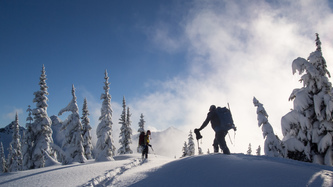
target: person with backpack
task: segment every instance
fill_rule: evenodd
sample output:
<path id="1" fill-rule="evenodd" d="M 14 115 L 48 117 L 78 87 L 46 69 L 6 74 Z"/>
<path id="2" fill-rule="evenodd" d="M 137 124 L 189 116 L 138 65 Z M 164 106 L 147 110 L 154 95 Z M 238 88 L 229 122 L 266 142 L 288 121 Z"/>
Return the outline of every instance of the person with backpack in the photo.
<path id="1" fill-rule="evenodd" d="M 141 132 L 140 132 L 138 144 L 138 152 L 141 152 L 141 154 L 144 148 L 144 142 L 145 132 L 143 131 Z"/>
<path id="2" fill-rule="evenodd" d="M 142 154 L 142 159 L 145 158 L 147 159 L 148 157 L 148 146 L 152 147 L 151 146 L 149 143 L 150 143 L 150 138 L 148 137 L 152 134 L 151 133 L 149 129 L 146 134 L 143 132 L 140 133 L 139 140 L 139 145 L 141 146 Z"/>
<path id="3" fill-rule="evenodd" d="M 230 151 L 226 144 L 225 137 L 228 133 L 228 130 L 232 128 L 236 131 L 236 128 L 233 123 L 230 111 L 224 107 L 225 108 L 216 107 L 215 105 L 211 105 L 205 121 L 203 123 L 199 129 L 195 129 L 194 131 L 197 136 L 197 137 L 201 138 L 200 131 L 205 128 L 208 124 L 210 122 L 212 127 L 215 132 L 214 147 L 214 152 L 218 152 L 218 149 L 217 144 L 222 150 L 224 155 L 225 154 L 230 154 Z"/>

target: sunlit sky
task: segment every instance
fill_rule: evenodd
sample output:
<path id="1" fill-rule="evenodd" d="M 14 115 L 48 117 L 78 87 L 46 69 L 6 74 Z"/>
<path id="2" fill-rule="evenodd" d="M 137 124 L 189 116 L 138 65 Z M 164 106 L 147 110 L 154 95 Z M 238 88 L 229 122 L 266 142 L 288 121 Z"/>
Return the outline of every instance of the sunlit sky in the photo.
<path id="1" fill-rule="evenodd" d="M 249 142 L 255 148 L 263 143 L 262 131 L 257 124 L 256 109 L 252 102 L 254 95 L 264 106 L 276 134 L 281 137 L 280 119 L 294 106 L 288 99 L 293 89 L 303 86 L 298 81 L 300 75 L 292 75 L 291 62 L 298 57 L 307 58 L 309 54 L 315 50 L 315 33 L 319 33 L 322 43 L 323 54 L 327 62 L 329 71 L 333 72 L 333 22 L 332 1 L 319 0 L 283 1 L 246 0 L 230 1 L 199 0 L 189 1 L 155 0 L 133 1 L 88 1 L 84 0 L 62 1 L 37 1 L 2 0 L 0 4 L 0 84 L 1 88 L 0 107 L 0 127 L 4 127 L 14 120 L 15 113 L 18 112 L 20 125 L 25 126 L 28 106 L 36 107 L 32 101 L 34 97 L 33 93 L 39 89 L 39 80 L 43 64 L 46 70 L 49 102 L 48 112 L 49 116 L 55 115 L 71 101 L 71 86 L 75 86 L 78 105 L 81 113 L 84 98 L 87 97 L 92 127 L 96 128 L 102 102 L 99 97 L 103 93 L 104 71 L 108 70 L 113 114 L 114 131 L 120 128 L 119 121 L 123 96 L 132 113 L 132 127 L 137 131 L 140 113 L 144 114 L 147 128 L 161 130 L 173 126 L 187 132 L 201 126 L 211 104 L 225 106 L 229 102 L 237 128 L 234 145 L 229 145 L 232 152 L 246 152 Z M 209 126 L 202 131 L 204 136 L 203 145 L 211 147 L 213 132 Z M 64 119 L 69 115 L 65 113 L 59 118 Z M 182 144 L 188 137 L 180 137 Z M 119 134 L 114 134 L 116 140 Z"/>

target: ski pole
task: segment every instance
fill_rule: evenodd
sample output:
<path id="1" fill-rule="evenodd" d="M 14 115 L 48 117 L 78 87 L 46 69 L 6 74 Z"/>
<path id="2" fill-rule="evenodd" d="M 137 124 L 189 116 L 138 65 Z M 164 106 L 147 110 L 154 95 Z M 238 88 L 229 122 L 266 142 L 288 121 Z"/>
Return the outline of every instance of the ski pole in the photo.
<path id="1" fill-rule="evenodd" d="M 233 146 L 233 143 L 231 139 L 230 134 L 228 132 L 228 136 L 231 143 Z"/>
<path id="2" fill-rule="evenodd" d="M 157 157 L 155 153 L 153 148 L 151 147 L 153 146 L 149 146 L 152 150 L 155 157 Z"/>
<path id="3" fill-rule="evenodd" d="M 199 144 L 199 140 L 197 140 L 198 147 L 198 151 L 200 149 Z"/>
<path id="4" fill-rule="evenodd" d="M 235 145 L 235 139 L 236 131 L 234 131 L 234 147 Z"/>
<path id="5" fill-rule="evenodd" d="M 233 145 L 235 146 L 236 145 L 232 143 L 229 133 L 228 134 L 230 141 L 232 144 Z M 230 114 L 231 112 L 231 111 L 229 103 L 227 103 L 228 107 L 228 109 L 230 110 Z M 235 129 L 234 130 L 234 143 L 235 141 L 235 136 L 236 134 Z M 236 128 L 234 124 L 233 123 L 234 128 L 235 128 Z M 231 114 L 231 115 L 232 115 L 233 114 Z"/>

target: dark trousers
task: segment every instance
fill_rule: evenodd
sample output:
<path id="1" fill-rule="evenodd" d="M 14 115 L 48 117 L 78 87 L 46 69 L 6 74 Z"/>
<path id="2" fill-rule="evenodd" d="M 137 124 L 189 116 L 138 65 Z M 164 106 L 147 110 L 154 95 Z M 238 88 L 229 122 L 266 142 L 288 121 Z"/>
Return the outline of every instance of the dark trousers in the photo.
<path id="1" fill-rule="evenodd" d="M 142 157 L 148 158 L 148 145 L 142 145 L 143 150 L 142 153 Z"/>
<path id="2" fill-rule="evenodd" d="M 225 140 L 225 136 L 229 133 L 226 131 L 218 131 L 220 132 L 216 132 L 215 134 L 214 145 L 213 143 L 214 147 L 214 152 L 216 151 L 216 147 L 215 144 L 217 143 L 215 143 L 216 141 L 222 150 L 224 154 L 230 154 L 229 148 L 228 148 Z M 217 153 L 218 151 L 218 146 L 217 148 Z"/>
<path id="3" fill-rule="evenodd" d="M 219 145 L 216 139 L 215 137 L 213 143 L 214 153 L 218 153 L 219 151 Z"/>

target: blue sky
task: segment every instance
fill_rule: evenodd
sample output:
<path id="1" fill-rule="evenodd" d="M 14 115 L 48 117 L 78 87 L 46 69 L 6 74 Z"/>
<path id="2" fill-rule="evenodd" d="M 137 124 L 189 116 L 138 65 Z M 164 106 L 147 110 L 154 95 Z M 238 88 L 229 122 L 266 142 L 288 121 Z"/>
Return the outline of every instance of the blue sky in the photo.
<path id="1" fill-rule="evenodd" d="M 28 104 L 35 108 L 32 94 L 40 88 L 38 84 L 43 63 L 45 65 L 49 95 L 48 116 L 55 115 L 70 102 L 72 83 L 76 88 L 77 101 L 81 112 L 82 100 L 87 96 L 92 128 L 97 127 L 101 103 L 100 96 L 103 91 L 104 71 L 108 70 L 112 100 L 114 130 L 119 129 L 118 119 L 120 118 L 122 98 L 126 97 L 127 104 L 131 107 L 133 128 L 137 128 L 140 114 L 144 113 L 148 128 L 162 130 L 174 126 L 186 132 L 200 126 L 204 120 L 211 104 L 222 106 L 230 103 L 235 123 L 238 127 L 235 145 L 230 151 L 246 151 L 249 143 L 256 147 L 263 142 L 261 129 L 257 125 L 256 109 L 251 102 L 254 96 L 263 103 L 275 132 L 281 137 L 280 119 L 293 107 L 293 103 L 288 101 L 289 96 L 293 89 L 303 86 L 298 81 L 300 75 L 292 75 L 291 62 L 298 57 L 307 58 L 310 53 L 315 50 L 315 33 L 319 33 L 322 43 L 323 53 L 328 65 L 328 71 L 333 67 L 333 24 L 332 1 L 286 1 L 243 0 L 233 1 L 214 0 L 172 1 L 44 1 L 0 1 L 0 83 L 1 87 L 0 108 L 0 128 L 13 121 L 15 112 L 19 113 L 20 125 L 25 126 L 26 111 Z M 205 139 L 204 144 L 211 146 L 213 134 L 208 126 L 203 132 Z M 67 114 L 63 114 L 62 119 L 66 118 Z M 181 142 L 188 138 L 184 137 Z"/>
<path id="2" fill-rule="evenodd" d="M 172 2 L 143 1 L 134 3 L 130 1 L 99 1 L 98 3 L 90 1 L 1 1 L 1 73 L 2 99 L 1 114 L 12 113 L 14 109 L 25 109 L 29 104 L 33 106 L 33 92 L 39 89 L 38 84 L 42 64 L 45 65 L 49 90 L 49 114 L 55 114 L 70 101 L 70 92 L 72 83 L 77 89 L 77 95 L 81 96 L 80 91 L 87 90 L 97 97 L 102 91 L 104 72 L 107 68 L 110 77 L 112 101 L 121 103 L 123 95 L 128 98 L 129 102 L 133 96 L 137 96 L 151 90 L 146 90 L 145 83 L 150 80 L 163 80 L 176 75 L 183 71 L 185 65 L 184 54 L 164 51 L 157 47 L 152 38 L 153 27 L 163 21 L 173 24 L 167 12 L 171 7 Z M 2 116 L 1 126 L 8 124 L 13 119 L 6 119 Z M 82 103 L 83 96 L 78 98 L 78 103 Z"/>

